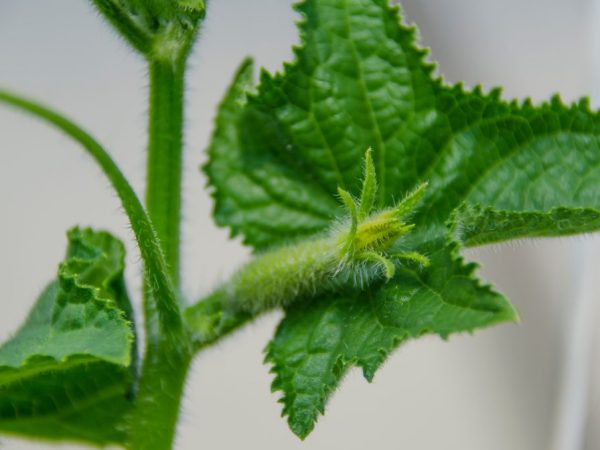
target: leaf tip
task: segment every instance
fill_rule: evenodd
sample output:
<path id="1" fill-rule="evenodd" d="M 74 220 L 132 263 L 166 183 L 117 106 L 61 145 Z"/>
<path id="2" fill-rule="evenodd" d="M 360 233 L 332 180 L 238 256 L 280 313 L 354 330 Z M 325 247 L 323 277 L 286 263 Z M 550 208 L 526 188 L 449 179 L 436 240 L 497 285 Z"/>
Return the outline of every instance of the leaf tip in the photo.
<path id="1" fill-rule="evenodd" d="M 314 429 L 314 420 L 306 417 L 304 418 L 299 418 L 295 420 L 288 420 L 288 424 L 292 432 L 303 442 L 311 433 Z"/>

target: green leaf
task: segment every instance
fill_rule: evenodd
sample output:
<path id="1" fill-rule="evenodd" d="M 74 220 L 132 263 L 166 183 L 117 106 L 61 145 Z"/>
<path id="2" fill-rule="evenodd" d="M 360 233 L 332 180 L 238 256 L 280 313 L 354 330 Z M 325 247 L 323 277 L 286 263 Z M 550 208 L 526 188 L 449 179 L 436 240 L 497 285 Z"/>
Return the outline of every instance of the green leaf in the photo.
<path id="1" fill-rule="evenodd" d="M 257 248 L 287 243 L 295 233 L 293 216 L 278 208 L 278 217 L 256 214 L 252 206 L 259 203 L 265 210 L 279 204 L 281 195 L 311 211 L 326 205 L 330 218 L 341 211 L 331 206 L 338 185 L 352 192 L 360 192 L 361 160 L 365 149 L 372 145 L 380 187 L 380 206 L 390 204 L 422 181 L 430 181 L 423 211 L 415 220 L 429 227 L 440 226 L 463 201 L 510 211 L 545 211 L 559 207 L 596 207 L 600 202 L 593 190 L 600 175 L 600 151 L 600 116 L 590 112 L 587 101 L 566 108 L 558 98 L 539 106 L 501 101 L 499 89 L 485 96 L 479 88 L 467 93 L 461 86 L 448 87 L 432 77 L 432 66 L 423 62 L 426 52 L 415 47 L 415 30 L 400 25 L 396 9 L 388 6 L 386 0 L 307 0 L 297 8 L 306 15 L 301 27 L 304 45 L 296 51 L 296 61 L 275 77 L 263 73 L 258 92 L 245 107 L 226 96 L 217 120 L 218 127 L 210 147 L 209 178 L 215 189 L 217 222 L 243 234 L 246 242 Z M 269 160 L 269 169 L 258 182 L 269 185 L 269 189 L 239 189 L 233 193 L 224 181 L 253 175 Z M 327 216 L 300 235 L 318 232 L 328 227 Z M 288 186 L 280 178 L 294 178 L 294 199 L 290 199 Z M 251 90 L 247 72 L 244 79 L 244 91 Z M 303 201 L 309 191 L 313 195 L 310 202 Z"/>
<path id="2" fill-rule="evenodd" d="M 461 85 L 450 87 L 434 76 L 434 66 L 426 61 L 427 52 L 416 46 L 416 30 L 402 25 L 398 7 L 389 6 L 388 0 L 304 0 L 297 8 L 304 17 L 300 25 L 302 45 L 295 49 L 295 60 L 274 76 L 263 71 L 258 87 L 252 87 L 249 71 L 239 76 L 221 106 L 210 150 L 207 171 L 216 201 L 215 219 L 258 251 L 322 233 L 344 213 L 333 205 L 339 187 L 355 197 L 360 192 L 362 156 L 370 146 L 378 179 L 377 208 L 390 207 L 422 183 L 429 183 L 420 208 L 411 218 L 416 227 L 399 245 L 409 253 L 416 251 L 426 256 L 442 254 L 452 238 L 467 246 L 533 236 L 554 236 L 599 230 L 600 114 L 591 112 L 587 100 L 567 107 L 557 97 L 536 107 L 529 102 L 504 102 L 498 89 L 485 94 L 478 88 L 467 90 Z M 298 342 L 308 339 L 308 333 L 327 335 L 329 305 L 346 304 L 354 308 L 343 322 L 348 332 L 371 318 L 363 305 L 391 290 L 406 292 L 413 284 L 405 277 L 397 276 L 386 285 L 372 286 L 361 293 L 290 308 L 268 353 L 279 379 L 287 380 L 295 357 L 300 362 L 311 357 L 306 347 L 280 336 L 296 329 Z M 346 365 L 379 359 L 403 340 L 376 333 L 364 349 L 344 332 L 338 341 L 357 350 L 343 355 L 330 346 L 319 356 L 331 364 L 313 377 L 312 394 L 296 401 L 293 383 L 279 380 L 274 387 L 284 391 L 285 405 L 295 431 L 303 437 L 343 372 L 335 368 L 337 360 Z M 516 318 L 504 300 L 493 294 L 506 307 L 488 311 L 490 320 L 478 323 L 427 301 L 420 302 L 419 317 L 435 317 L 437 321 L 428 331 L 444 335 Z M 424 276 L 438 275 L 437 289 L 444 285 L 444 295 L 463 305 L 475 305 L 487 298 L 470 275 L 459 284 L 443 258 L 433 258 Z M 391 310 L 400 321 L 406 310 L 399 308 Z"/>
<path id="3" fill-rule="evenodd" d="M 69 231 L 69 247 L 65 261 L 60 265 L 57 278 L 44 290 L 25 323 L 13 338 L 0 347 L 0 431 L 47 439 L 74 439 L 100 444 L 111 442 L 123 442 L 125 434 L 122 418 L 129 408 L 136 354 L 131 308 L 124 283 L 124 248 L 122 243 L 107 233 L 76 229 Z"/>
<path id="4" fill-rule="evenodd" d="M 231 227 L 233 236 L 243 233 L 245 243 L 262 249 L 280 243 L 282 235 L 286 236 L 286 241 L 294 240 L 313 235 L 327 227 L 339 207 L 336 199 L 325 193 L 319 188 L 306 183 L 301 174 L 281 163 L 265 152 L 247 152 L 242 148 L 239 123 L 239 112 L 246 103 L 246 97 L 252 88 L 252 61 L 246 60 L 239 69 L 232 85 L 220 106 L 211 143 L 208 149 L 209 161 L 203 168 L 208 177 L 210 185 L 216 188 L 211 192 L 215 200 L 214 217 L 218 224 Z"/>
<path id="5" fill-rule="evenodd" d="M 446 338 L 452 333 L 471 330 L 518 318 L 516 313 L 505 299 L 487 286 L 481 286 L 473 276 L 474 264 L 465 265 L 455 254 L 453 246 L 438 251 L 430 256 L 434 269 L 422 275 L 406 270 L 398 274 L 392 283 L 382 285 L 381 289 L 366 293 L 354 292 L 342 293 L 338 296 L 327 296 L 308 303 L 298 303 L 286 311 L 286 316 L 279 326 L 274 339 L 268 346 L 266 360 L 272 363 L 275 376 L 271 389 L 283 391 L 282 403 L 292 431 L 302 438 L 306 437 L 312 430 L 319 413 L 324 413 L 326 400 L 348 368 L 353 365 L 361 367 L 366 378 L 371 381 L 376 370 L 395 347 L 407 339 L 434 333 Z"/>
<path id="6" fill-rule="evenodd" d="M 201 13 L 205 11 L 205 4 L 204 0 L 177 0 L 177 5 L 181 8 L 185 10 L 186 9 L 192 12 Z"/>
<path id="7" fill-rule="evenodd" d="M 328 214 L 310 230 L 314 234 L 328 227 L 334 214 L 339 215 L 341 210 L 332 206 L 337 187 L 356 193 L 360 192 L 362 160 L 365 150 L 371 146 L 379 182 L 378 206 L 390 205 L 418 184 L 414 158 L 424 162 L 431 160 L 424 152 L 428 141 L 419 135 L 437 118 L 432 112 L 436 103 L 430 78 L 432 68 L 422 64 L 424 52 L 415 50 L 413 32 L 400 26 L 395 12 L 381 6 L 386 2 L 328 0 L 303 2 L 298 8 L 306 16 L 301 28 L 304 45 L 296 51 L 296 61 L 286 66 L 283 74 L 273 76 L 263 73 L 257 95 L 251 97 L 246 108 L 235 108 L 236 117 L 228 121 L 231 127 L 238 121 L 236 150 L 229 150 L 214 140 L 211 149 L 217 146 L 220 155 L 211 155 L 211 165 L 221 164 L 220 173 L 236 169 L 236 177 L 247 175 L 249 166 L 263 168 L 267 160 L 271 169 L 258 180 L 270 186 L 259 196 L 249 189 L 245 191 L 245 201 L 227 216 L 217 213 L 217 221 L 243 234 L 246 242 L 257 248 L 264 248 L 263 229 L 269 230 L 268 241 L 271 246 L 289 242 L 289 227 L 296 223 L 294 216 L 279 210 L 276 222 L 269 216 L 256 216 L 248 204 L 280 205 L 279 198 L 290 191 L 295 195 L 290 199 L 299 209 L 311 211 L 324 206 Z M 210 178 L 221 203 L 233 201 L 233 196 L 226 192 L 225 179 Z M 292 191 L 278 181 L 280 177 L 292 178 L 304 188 Z M 226 120 L 220 113 L 217 123 Z M 307 197 L 309 202 L 293 201 Z"/>
<path id="8" fill-rule="evenodd" d="M 600 170 L 596 168 L 600 161 L 600 115 L 590 112 L 587 99 L 566 108 L 557 97 L 535 108 L 528 100 L 523 104 L 502 102 L 496 90 L 485 96 L 477 89 L 472 92 L 465 92 L 459 87 L 443 89 L 439 94 L 438 104 L 445 117 L 444 138 L 434 159 L 424 170 L 423 177 L 431 180 L 427 205 L 420 219 L 424 223 L 443 219 L 463 202 L 506 211 L 548 212 L 556 208 L 600 208 L 600 201 L 596 188 L 600 174 Z M 581 232 L 592 230 L 581 228 Z"/>
<path id="9" fill-rule="evenodd" d="M 600 229 L 600 211 L 588 208 L 554 208 L 547 212 L 527 211 L 518 212 L 510 211 L 498 211 L 490 207 L 484 208 L 474 205 L 464 205 L 455 210 L 450 224 L 451 228 L 452 238 L 468 247 L 500 242 L 512 239 L 517 239 L 539 237 L 554 237 L 594 231 Z"/>

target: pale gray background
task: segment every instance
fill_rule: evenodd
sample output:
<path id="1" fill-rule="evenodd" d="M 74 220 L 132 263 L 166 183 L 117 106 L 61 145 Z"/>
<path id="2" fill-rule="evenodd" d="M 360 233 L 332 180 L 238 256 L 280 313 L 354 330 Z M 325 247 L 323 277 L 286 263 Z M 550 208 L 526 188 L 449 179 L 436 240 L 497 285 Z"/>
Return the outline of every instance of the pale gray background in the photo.
<path id="1" fill-rule="evenodd" d="M 199 357 L 189 380 L 177 442 L 177 449 L 365 449 L 532 450 L 549 448 L 555 412 L 561 355 L 574 289 L 575 258 L 573 239 L 510 244 L 467 253 L 484 264 L 483 276 L 512 298 L 522 315 L 522 325 L 508 325 L 452 338 L 446 343 L 433 336 L 409 343 L 396 352 L 369 386 L 355 370 L 347 376 L 312 435 L 302 444 L 279 417 L 278 394 L 270 394 L 268 368 L 262 365 L 262 351 L 280 315 L 266 317 Z M 139 191 L 143 193 L 146 95 L 145 66 L 101 22 L 84 0 L 0 0 L 0 85 L 36 97 L 76 118 L 105 144 Z M 51 279 L 63 254 L 65 230 L 76 224 L 108 228 L 126 241 L 130 251 L 127 259 L 131 293 L 138 300 L 140 260 L 118 201 L 93 163 L 69 140 L 35 121 L 0 108 L 0 338 L 7 338 L 22 321 L 40 289 Z M 423 37 L 448 80 L 491 86 L 503 84 L 507 97 L 530 95 L 539 100 L 558 90 L 569 100 L 594 92 L 591 37 L 590 0 L 415 0 L 404 2 L 409 17 L 420 24 Z M 271 71 L 280 68 L 298 37 L 293 24 L 296 19 L 288 0 L 212 0 L 202 39 L 192 56 L 189 80 L 183 267 L 186 293 L 192 298 L 208 291 L 249 257 L 238 241 L 229 241 L 225 230 L 217 229 L 210 218 L 211 200 L 204 189 L 205 179 L 197 172 L 212 125 L 213 111 L 240 60 L 250 54 Z M 587 449 L 596 449 L 600 444 L 592 429 L 598 424 L 600 397 L 595 390 Z M 4 449 L 47 448 L 43 445 L 2 438 Z"/>

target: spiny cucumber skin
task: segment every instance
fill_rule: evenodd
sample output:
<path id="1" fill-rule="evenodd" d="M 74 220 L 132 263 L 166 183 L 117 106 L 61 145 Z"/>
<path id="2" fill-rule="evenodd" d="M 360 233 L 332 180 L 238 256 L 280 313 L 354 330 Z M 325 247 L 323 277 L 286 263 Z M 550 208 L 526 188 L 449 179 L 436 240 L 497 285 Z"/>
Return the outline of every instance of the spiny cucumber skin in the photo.
<path id="1" fill-rule="evenodd" d="M 261 255 L 238 271 L 227 288 L 227 300 L 225 306 L 235 310 L 243 310 L 255 313 L 290 304 L 301 298 L 313 297 L 325 292 L 334 290 L 338 287 L 349 285 L 356 288 L 363 288 L 381 275 L 381 268 L 372 263 L 346 261 L 341 258 L 339 239 L 335 234 L 326 238 L 318 239 L 284 247 Z"/>

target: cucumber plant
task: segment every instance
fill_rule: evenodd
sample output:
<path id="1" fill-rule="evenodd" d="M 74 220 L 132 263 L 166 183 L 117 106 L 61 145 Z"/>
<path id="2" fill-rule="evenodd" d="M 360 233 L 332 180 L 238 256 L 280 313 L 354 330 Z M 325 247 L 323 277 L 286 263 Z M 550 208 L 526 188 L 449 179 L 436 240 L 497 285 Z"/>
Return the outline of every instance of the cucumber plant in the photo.
<path id="1" fill-rule="evenodd" d="M 193 357 L 265 312 L 279 307 L 285 314 L 265 352 L 274 374 L 273 389 L 282 393 L 283 412 L 292 431 L 302 439 L 311 432 L 328 399 L 347 370 L 357 365 L 369 381 L 392 351 L 405 341 L 428 334 L 451 335 L 518 319 L 516 311 L 503 295 L 476 279 L 476 265 L 462 260 L 461 249 L 514 239 L 561 236 L 597 231 L 600 227 L 600 117 L 585 99 L 569 107 L 556 97 L 541 105 L 503 100 L 499 88 L 489 92 L 444 83 L 417 42 L 415 29 L 403 25 L 400 9 L 384 0 L 304 0 L 299 3 L 301 44 L 279 74 L 262 73 L 256 80 L 252 60 L 243 61 L 219 108 L 204 170 L 214 201 L 214 219 L 254 250 L 254 258 L 203 300 L 183 298 L 180 289 L 181 183 L 186 62 L 207 13 L 204 0 L 92 0 L 92 4 L 129 46 L 147 61 L 150 87 L 146 193 L 143 203 L 102 145 L 78 125 L 54 110 L 14 93 L 0 90 L 0 102 L 38 118 L 71 137 L 97 162 L 120 198 L 144 262 L 143 317 L 134 316 L 124 277 L 124 246 L 109 232 L 77 227 L 69 231 L 66 256 L 19 331 L 0 348 L 0 431 L 32 438 L 119 445 L 132 449 L 171 449 L 184 385 Z M 143 339 L 137 336 L 135 323 L 143 323 Z"/>

